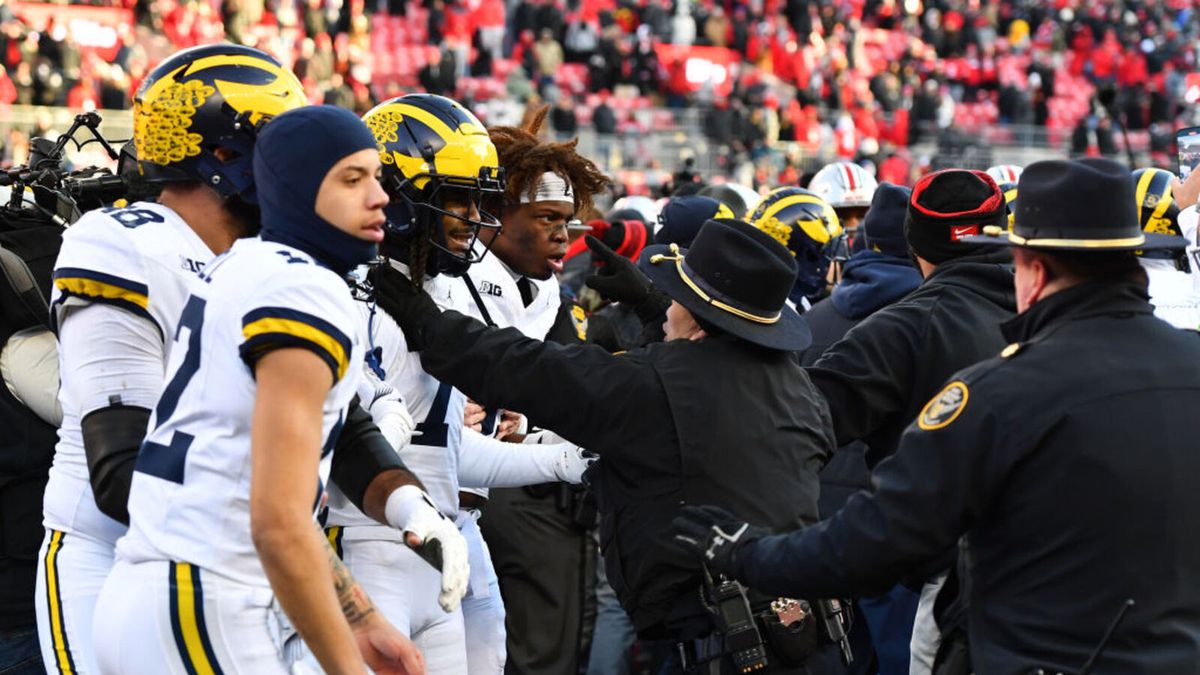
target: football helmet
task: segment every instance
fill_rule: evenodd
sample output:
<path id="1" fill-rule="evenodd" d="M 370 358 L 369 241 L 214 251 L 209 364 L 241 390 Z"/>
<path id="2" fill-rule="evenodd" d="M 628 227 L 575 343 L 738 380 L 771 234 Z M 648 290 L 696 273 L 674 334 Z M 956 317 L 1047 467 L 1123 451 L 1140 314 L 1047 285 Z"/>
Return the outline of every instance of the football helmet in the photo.
<path id="1" fill-rule="evenodd" d="M 249 203 L 254 203 L 252 164 L 254 143 L 259 127 L 274 116 L 307 103 L 301 84 L 293 74 L 272 57 L 260 50 L 233 44 L 216 44 L 185 49 L 166 59 L 148 74 L 133 98 L 133 136 L 139 174 L 149 184 L 200 180 L 226 198 L 236 196 Z"/>
<path id="2" fill-rule="evenodd" d="M 827 201 L 808 190 L 796 187 L 781 187 L 769 192 L 746 218 L 754 226 L 770 235 L 786 247 L 798 261 L 798 274 L 792 298 L 798 302 L 797 294 L 807 297 L 818 295 L 826 286 L 826 277 L 831 261 L 847 259 L 848 255 L 845 235 L 836 212 Z"/>
<path id="3" fill-rule="evenodd" d="M 859 165 L 848 162 L 829 163 L 815 174 L 809 184 L 807 189 L 824 200 L 835 209 L 852 208 L 869 208 L 877 185 L 877 179 Z"/>
<path id="4" fill-rule="evenodd" d="M 1011 183 L 1015 186 L 1018 182 L 1023 169 L 1019 166 L 1010 164 L 1003 164 L 989 167 L 986 172 L 1000 186 Z"/>
<path id="5" fill-rule="evenodd" d="M 1141 225 L 1145 232 L 1169 235 L 1182 235 L 1178 220 L 1180 210 L 1173 197 L 1171 185 L 1175 175 L 1169 171 L 1158 168 L 1144 168 L 1136 170 L 1132 173 L 1135 186 L 1135 197 Z"/>
<path id="6" fill-rule="evenodd" d="M 998 187 L 1003 194 L 1006 202 L 1008 229 L 1013 230 L 1014 217 L 1018 195 L 1018 186 L 1016 182 L 1009 182 L 1007 183 L 999 183 Z"/>
<path id="7" fill-rule="evenodd" d="M 499 228 L 499 218 L 483 211 L 481 204 L 485 196 L 501 197 L 505 188 L 504 174 L 499 166 L 497 151 L 486 129 L 472 113 L 456 102 L 444 97 L 430 94 L 410 94 L 383 102 L 365 114 L 363 119 L 375 136 L 383 169 L 382 183 L 392 200 L 385 210 L 388 219 L 385 230 L 390 239 L 410 242 L 416 237 L 425 237 L 436 249 L 426 262 L 426 273 L 461 276 L 470 265 L 481 260 L 487 249 L 477 245 L 481 228 Z M 465 251 L 454 251 L 447 239 L 442 217 L 455 218 L 470 227 L 470 244 Z M 447 201 L 470 204 L 479 213 L 476 219 L 445 209 Z M 405 247 L 391 251 L 403 258 Z"/>

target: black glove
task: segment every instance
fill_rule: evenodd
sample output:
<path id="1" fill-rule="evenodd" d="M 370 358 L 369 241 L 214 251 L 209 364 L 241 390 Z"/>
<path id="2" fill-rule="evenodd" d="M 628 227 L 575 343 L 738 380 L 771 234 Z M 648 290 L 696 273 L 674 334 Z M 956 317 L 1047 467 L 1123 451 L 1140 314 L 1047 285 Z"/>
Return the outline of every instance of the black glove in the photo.
<path id="1" fill-rule="evenodd" d="M 682 549 L 690 558 L 703 563 L 714 576 L 722 574 L 731 579 L 735 578 L 737 551 L 748 542 L 771 534 L 767 529 L 750 525 L 731 513 L 715 506 L 689 506 L 682 508 L 672 523 L 673 540 L 678 548 Z"/>
<path id="2" fill-rule="evenodd" d="M 429 295 L 421 287 L 415 287 L 408 277 L 385 262 L 371 270 L 368 277 L 374 286 L 376 302 L 399 325 L 405 336 L 409 351 L 420 351 L 426 346 L 420 330 L 429 319 L 440 314 L 440 310 Z"/>
<path id="3" fill-rule="evenodd" d="M 650 296 L 653 287 L 649 279 L 637 267 L 632 261 L 616 253 L 601 241 L 590 235 L 586 235 L 585 240 L 592 253 L 593 261 L 599 262 L 597 273 L 588 277 L 584 283 L 602 296 L 605 300 L 625 303 L 632 306 L 641 304 Z"/>

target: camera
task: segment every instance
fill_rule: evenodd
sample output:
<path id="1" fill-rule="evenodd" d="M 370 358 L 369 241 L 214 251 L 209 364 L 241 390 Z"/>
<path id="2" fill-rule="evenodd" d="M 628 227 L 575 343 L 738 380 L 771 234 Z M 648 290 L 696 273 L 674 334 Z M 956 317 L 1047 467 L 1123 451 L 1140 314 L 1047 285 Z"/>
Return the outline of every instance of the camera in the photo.
<path id="1" fill-rule="evenodd" d="M 31 140 L 28 164 L 0 170 L 0 186 L 11 187 L 9 202 L 4 206 L 10 211 L 20 211 L 27 203 L 57 224 L 65 226 L 79 219 L 81 212 L 107 204 L 127 196 L 129 192 L 128 180 L 122 175 L 114 175 L 107 169 L 92 167 L 69 171 L 64 168 L 66 143 L 71 142 L 79 149 L 92 142 L 99 142 L 112 160 L 125 160 L 125 153 L 118 153 L 98 131 L 101 118 L 96 112 L 77 114 L 71 127 L 55 141 L 39 137 Z M 73 137 L 79 130 L 85 128 L 91 132 L 92 138 L 81 143 Z"/>

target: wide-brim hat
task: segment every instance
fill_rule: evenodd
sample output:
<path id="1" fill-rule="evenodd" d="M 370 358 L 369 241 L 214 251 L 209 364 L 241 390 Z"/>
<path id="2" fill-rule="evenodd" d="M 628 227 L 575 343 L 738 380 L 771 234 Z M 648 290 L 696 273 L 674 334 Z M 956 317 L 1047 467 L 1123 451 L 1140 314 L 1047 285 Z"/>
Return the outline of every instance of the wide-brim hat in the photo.
<path id="1" fill-rule="evenodd" d="M 733 335 L 760 346 L 782 351 L 799 351 L 808 347 L 813 339 L 807 323 L 786 301 L 797 276 L 797 264 L 789 251 L 766 233 L 741 220 L 722 218 L 707 221 L 701 228 L 691 246 L 685 249 L 676 244 L 649 246 L 643 252 L 637 264 L 654 285 L 699 318 Z"/>
<path id="2" fill-rule="evenodd" d="M 1119 162 L 1102 158 L 1084 158 L 1076 160 L 1050 160 L 1033 163 L 1024 170 L 1018 183 L 1019 199 L 1016 203 L 1011 231 L 995 226 L 985 227 L 981 235 L 963 238 L 965 243 L 1016 246 L 1030 249 L 1096 251 L 1183 249 L 1188 245 L 1183 237 L 1144 232 L 1139 222 L 1134 185 L 1130 172 Z"/>

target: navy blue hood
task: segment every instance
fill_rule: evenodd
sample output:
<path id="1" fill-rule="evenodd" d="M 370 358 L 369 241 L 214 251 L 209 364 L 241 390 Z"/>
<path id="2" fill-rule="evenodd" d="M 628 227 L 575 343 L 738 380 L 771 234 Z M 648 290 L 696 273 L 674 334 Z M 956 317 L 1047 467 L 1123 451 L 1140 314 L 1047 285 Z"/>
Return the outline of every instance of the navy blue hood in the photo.
<path id="1" fill-rule="evenodd" d="M 377 245 L 342 231 L 315 213 L 318 189 L 331 168 L 345 157 L 365 149 L 376 149 L 376 142 L 368 127 L 350 110 L 323 105 L 301 107 L 281 114 L 265 125 L 256 142 L 253 164 L 258 200 L 262 213 L 262 239 L 282 243 L 303 251 L 342 277 L 356 266 L 373 260 L 377 255 Z"/>
<path id="2" fill-rule="evenodd" d="M 831 301 L 838 312 L 849 319 L 861 319 L 916 289 L 921 283 L 922 277 L 910 260 L 888 255 L 872 250 L 865 250 L 854 254 L 845 264 L 841 281 L 832 291 Z"/>

